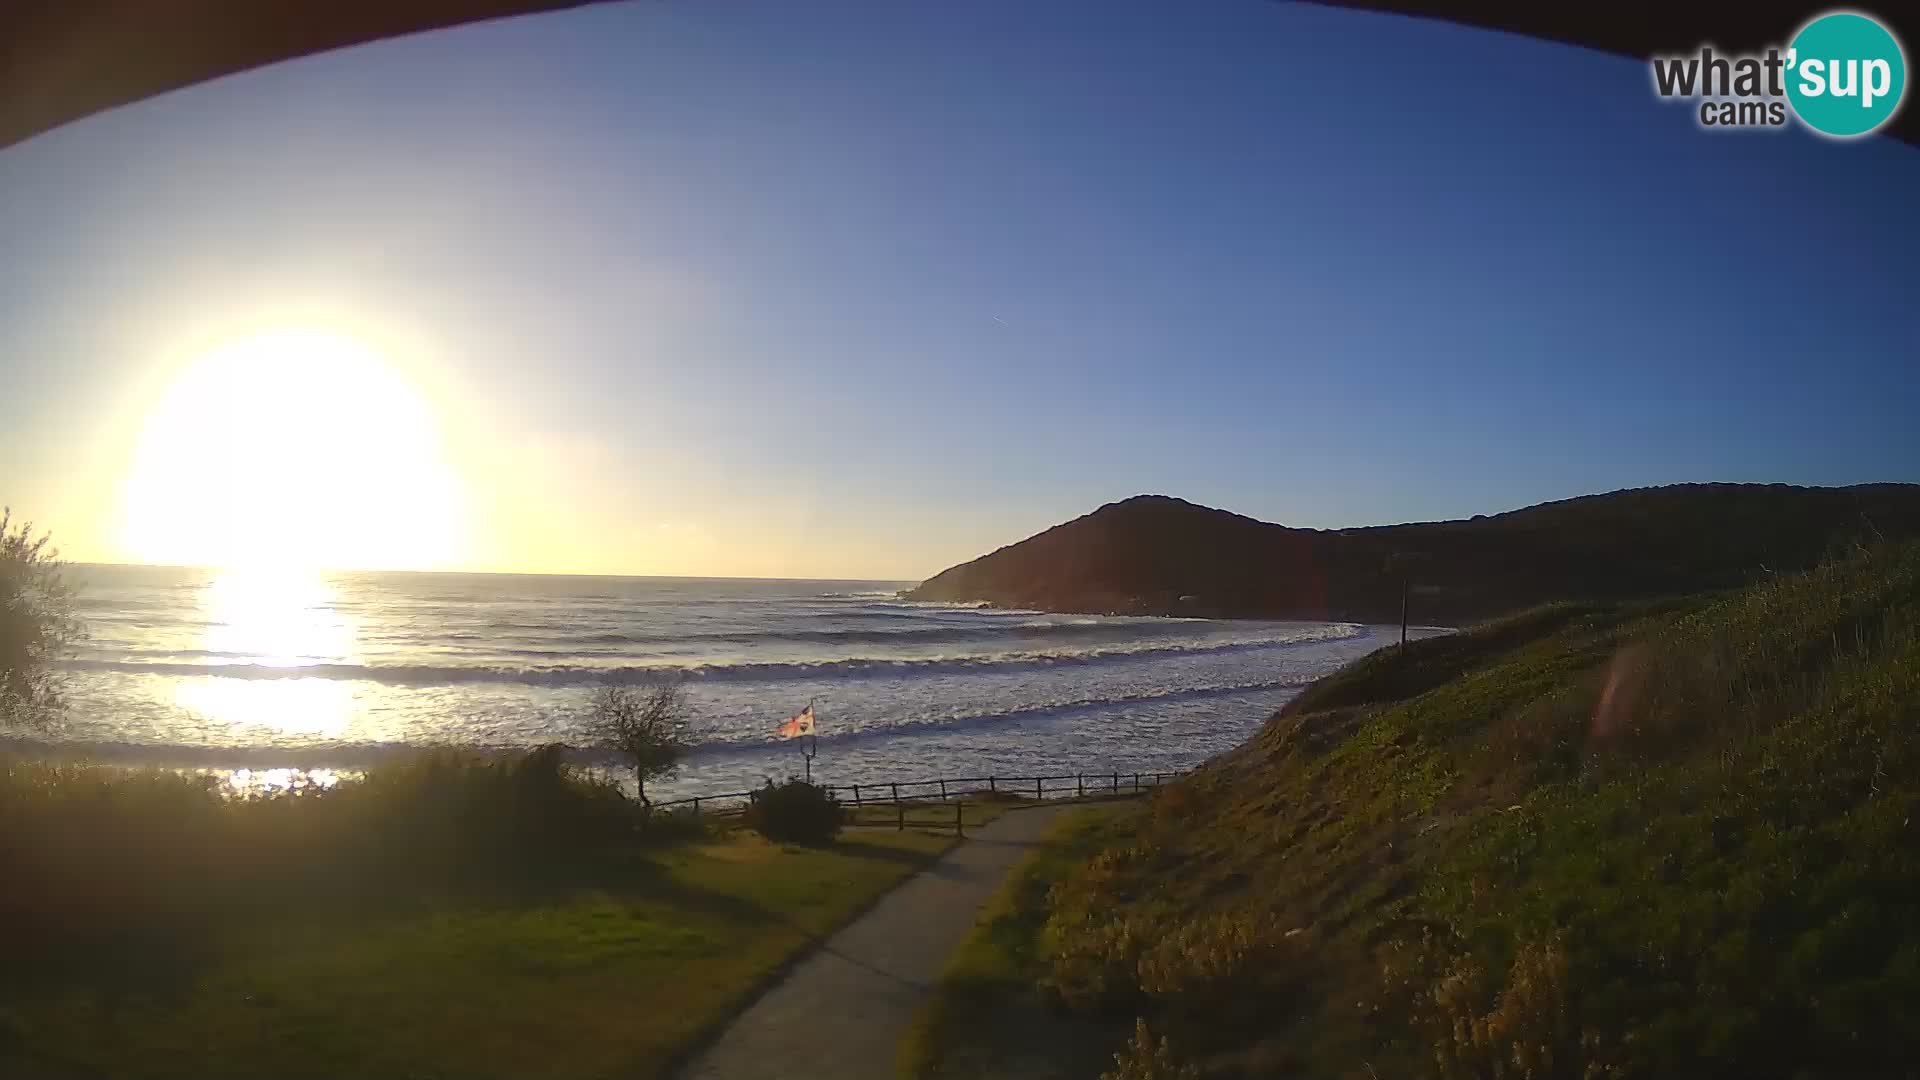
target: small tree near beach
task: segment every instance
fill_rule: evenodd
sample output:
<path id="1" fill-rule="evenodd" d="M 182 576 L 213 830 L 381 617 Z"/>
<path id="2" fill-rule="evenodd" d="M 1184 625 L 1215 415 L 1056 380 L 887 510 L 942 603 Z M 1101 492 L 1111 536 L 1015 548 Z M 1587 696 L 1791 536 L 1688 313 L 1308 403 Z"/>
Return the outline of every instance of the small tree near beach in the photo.
<path id="1" fill-rule="evenodd" d="M 62 576 L 62 564 L 46 533 L 35 537 L 30 523 L 13 524 L 10 511 L 0 509 L 0 728 L 46 729 L 57 721 L 63 707 L 63 683 L 54 663 L 82 636 L 82 626 L 72 613 L 71 594 Z"/>
<path id="2" fill-rule="evenodd" d="M 647 782 L 673 775 L 686 749 L 686 695 L 678 680 L 662 679 L 641 684 L 605 683 L 596 689 L 591 703 L 588 727 L 596 743 L 621 755 L 633 770 L 641 804 L 651 807 L 646 791 Z"/>

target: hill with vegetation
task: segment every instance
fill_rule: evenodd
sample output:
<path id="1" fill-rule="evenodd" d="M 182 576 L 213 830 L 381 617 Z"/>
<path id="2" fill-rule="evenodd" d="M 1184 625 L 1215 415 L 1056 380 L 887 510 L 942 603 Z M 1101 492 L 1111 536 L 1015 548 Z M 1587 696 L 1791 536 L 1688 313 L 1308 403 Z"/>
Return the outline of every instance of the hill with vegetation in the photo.
<path id="1" fill-rule="evenodd" d="M 1838 488 L 1713 484 L 1637 489 L 1571 499 L 1469 520 L 1330 530 L 1288 528 L 1165 496 L 1145 495 L 1118 502 L 935 576 L 909 594 L 919 600 L 988 602 L 998 606 L 1073 612 L 1393 621 L 1399 619 L 1403 582 L 1411 584 L 1411 618 L 1420 623 L 1462 625 L 1548 602 L 1570 599 L 1610 600 L 1735 587 L 1778 573 L 1805 570 L 1832 552 L 1837 541 L 1920 536 L 1920 484 L 1880 484 Z"/>
<path id="2" fill-rule="evenodd" d="M 1920 1046 L 1920 542 L 1861 549 L 1812 570 L 1709 596 L 1548 606 L 1464 632 L 1378 652 L 1315 684 L 1247 742 L 1108 826 L 1098 846 L 1056 868 L 992 925 L 1030 994 L 1110 1030 L 1109 1046 L 1125 1045 L 1111 1077 L 1846 1077 L 1911 1075 Z"/>

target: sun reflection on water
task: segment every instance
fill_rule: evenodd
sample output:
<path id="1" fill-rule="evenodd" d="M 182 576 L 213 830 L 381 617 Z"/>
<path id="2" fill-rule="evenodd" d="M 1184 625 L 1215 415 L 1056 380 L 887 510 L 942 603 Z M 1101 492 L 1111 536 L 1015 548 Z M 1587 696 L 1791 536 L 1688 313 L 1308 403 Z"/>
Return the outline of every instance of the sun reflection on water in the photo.
<path id="1" fill-rule="evenodd" d="M 346 663 L 355 649 L 354 625 L 338 610 L 334 588 L 319 575 L 304 571 L 252 569 L 224 571 L 205 588 L 202 600 L 205 628 L 203 648 L 216 664 L 295 669 L 319 663 Z M 351 685 L 325 678 L 304 678 L 291 675 L 267 679 L 210 675 L 178 681 L 173 694 L 176 704 L 210 720 L 237 726 L 266 726 L 284 733 L 331 739 L 344 734 L 356 707 Z"/>
<path id="2" fill-rule="evenodd" d="M 224 779 L 231 796 L 240 798 L 261 797 L 330 789 L 343 780 L 351 778 L 350 774 L 331 769 L 314 769 L 284 768 L 255 769 L 239 768 L 226 773 Z"/>
<path id="3" fill-rule="evenodd" d="M 334 588 L 319 575 L 304 571 L 255 569 L 225 571 L 208 586 L 203 601 L 207 623 L 206 648 L 211 653 L 244 662 L 279 667 L 297 666 L 314 662 L 344 662 L 354 643 L 353 626 L 337 611 Z"/>

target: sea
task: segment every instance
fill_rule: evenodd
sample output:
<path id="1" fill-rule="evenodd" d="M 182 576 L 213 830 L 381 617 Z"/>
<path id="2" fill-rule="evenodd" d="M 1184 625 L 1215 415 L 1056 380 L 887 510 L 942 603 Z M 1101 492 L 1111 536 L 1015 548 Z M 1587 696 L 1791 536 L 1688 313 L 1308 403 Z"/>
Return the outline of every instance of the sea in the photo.
<path id="1" fill-rule="evenodd" d="M 735 791 L 808 770 L 818 782 L 869 784 L 931 777 L 1180 771 L 1239 743 L 1310 681 L 1398 638 L 1398 628 L 1344 622 L 1238 621 L 1060 614 L 903 600 L 909 582 L 710 579 L 434 573 L 329 573 L 80 565 L 67 569 L 87 637 L 68 662 L 68 713 L 54 733 L 26 740 L 35 747 L 110 762 L 207 771 L 248 792 L 301 783 L 329 784 L 426 745 L 501 749 L 567 742 L 588 766 L 607 762 L 589 747 L 582 722 L 597 684 L 678 677 L 687 691 L 689 752 L 677 777 L 649 788 L 656 799 Z M 816 739 L 780 740 L 778 723 L 811 703 L 818 719 Z"/>

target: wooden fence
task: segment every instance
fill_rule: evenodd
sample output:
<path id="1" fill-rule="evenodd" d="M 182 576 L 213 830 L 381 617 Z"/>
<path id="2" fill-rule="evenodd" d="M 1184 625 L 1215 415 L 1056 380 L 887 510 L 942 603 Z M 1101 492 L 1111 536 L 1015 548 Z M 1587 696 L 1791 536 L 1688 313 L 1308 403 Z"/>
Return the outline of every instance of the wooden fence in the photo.
<path id="1" fill-rule="evenodd" d="M 923 822 L 908 822 L 904 811 L 909 804 L 960 803 L 969 800 L 1032 800 L 1127 797 L 1141 794 L 1184 774 L 1184 770 L 1167 772 L 1112 772 L 1016 776 L 955 777 L 821 786 L 857 815 L 868 806 L 894 808 L 899 828 Z M 701 795 L 652 803 L 651 812 L 687 813 L 696 818 L 742 815 L 757 794 L 754 790 Z M 962 811 L 958 804 L 952 821 L 927 822 L 963 829 Z"/>

